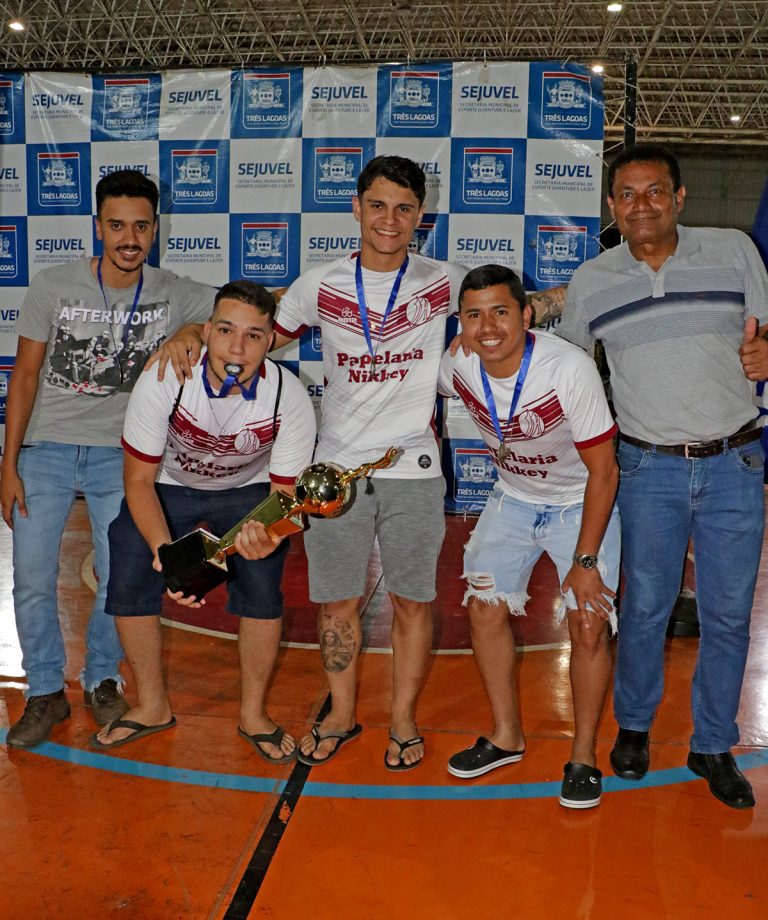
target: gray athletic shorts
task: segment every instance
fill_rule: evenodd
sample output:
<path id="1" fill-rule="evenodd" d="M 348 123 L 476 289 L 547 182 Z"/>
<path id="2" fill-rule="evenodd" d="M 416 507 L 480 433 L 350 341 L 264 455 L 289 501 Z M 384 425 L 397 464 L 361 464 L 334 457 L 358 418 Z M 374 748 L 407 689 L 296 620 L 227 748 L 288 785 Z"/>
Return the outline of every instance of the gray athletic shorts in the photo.
<path id="1" fill-rule="evenodd" d="M 326 603 L 360 597 L 364 592 L 369 561 L 375 538 L 378 538 L 383 573 L 387 590 L 408 600 L 427 603 L 436 596 L 436 564 L 445 533 L 444 503 L 445 482 L 442 477 L 424 479 L 403 479 L 377 478 L 356 483 L 354 501 L 345 513 L 336 519 L 311 518 L 304 540 L 309 563 L 310 599 L 316 603 Z"/>

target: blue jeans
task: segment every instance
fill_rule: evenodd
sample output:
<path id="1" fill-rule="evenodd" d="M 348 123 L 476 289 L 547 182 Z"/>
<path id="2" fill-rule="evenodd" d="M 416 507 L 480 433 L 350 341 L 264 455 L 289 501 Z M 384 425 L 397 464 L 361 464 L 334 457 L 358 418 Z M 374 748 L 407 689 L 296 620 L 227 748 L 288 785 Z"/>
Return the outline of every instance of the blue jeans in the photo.
<path id="1" fill-rule="evenodd" d="M 619 442 L 618 459 L 621 472 L 618 500 L 622 524 L 622 564 L 625 576 L 625 593 L 621 607 L 614 698 L 615 717 L 622 728 L 647 732 L 662 696 L 666 627 L 680 587 L 689 538 L 693 539 L 698 613 L 702 635 L 692 689 L 693 734 L 690 743 L 692 751 L 709 754 L 726 752 L 740 739 L 736 718 L 749 643 L 749 624 L 764 530 L 763 449 L 757 441 L 711 458 L 691 460 Z"/>
<path id="2" fill-rule="evenodd" d="M 108 527 L 118 513 L 123 495 L 123 453 L 120 448 L 83 446 L 45 442 L 39 442 L 20 451 L 17 470 L 24 484 L 28 517 L 23 518 L 14 507 L 13 554 L 14 586 L 13 592 L 17 629 L 23 654 L 22 661 L 29 687 L 27 697 L 57 692 L 64 686 L 65 648 L 58 614 L 57 585 L 59 550 L 66 522 L 78 490 L 85 495 L 92 530 L 97 590 L 86 638 L 85 666 L 80 678 L 85 689 L 91 690 L 107 677 L 119 680 L 119 664 L 123 655 L 114 620 L 104 612 L 109 565 Z"/>

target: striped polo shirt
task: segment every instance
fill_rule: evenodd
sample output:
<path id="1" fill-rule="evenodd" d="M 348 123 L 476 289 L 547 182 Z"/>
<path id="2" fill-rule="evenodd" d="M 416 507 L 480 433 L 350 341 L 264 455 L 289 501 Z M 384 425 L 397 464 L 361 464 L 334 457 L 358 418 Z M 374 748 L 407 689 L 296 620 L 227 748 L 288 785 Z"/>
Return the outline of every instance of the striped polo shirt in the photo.
<path id="1" fill-rule="evenodd" d="M 758 415 L 753 400 L 753 385 L 744 375 L 738 353 L 747 316 L 756 316 L 761 327 L 768 322 L 768 276 L 756 248 L 745 234 L 737 230 L 678 227 L 678 248 L 656 273 L 647 263 L 635 259 L 626 242 L 583 264 L 572 276 L 558 335 L 589 350 L 596 339 L 602 340 L 610 369 L 613 400 L 620 429 L 623 433 L 658 444 L 674 444 L 725 437 Z"/>

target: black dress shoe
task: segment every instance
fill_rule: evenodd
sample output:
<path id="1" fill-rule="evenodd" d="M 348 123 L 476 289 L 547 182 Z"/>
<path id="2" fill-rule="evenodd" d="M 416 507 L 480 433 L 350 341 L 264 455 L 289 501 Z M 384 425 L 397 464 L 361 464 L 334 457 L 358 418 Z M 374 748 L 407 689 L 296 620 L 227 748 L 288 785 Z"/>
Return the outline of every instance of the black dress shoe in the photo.
<path id="1" fill-rule="evenodd" d="M 615 744 L 610 754 L 610 762 L 615 774 L 622 779 L 633 780 L 641 780 L 646 773 L 650 765 L 649 744 L 649 731 L 637 731 L 620 728 L 617 737 Z"/>
<path id="2" fill-rule="evenodd" d="M 737 766 L 732 755 L 728 752 L 716 754 L 706 754 L 690 752 L 687 761 L 688 768 L 697 775 L 706 779 L 712 794 L 729 807 L 739 809 L 755 807 L 755 799 L 751 785 Z"/>

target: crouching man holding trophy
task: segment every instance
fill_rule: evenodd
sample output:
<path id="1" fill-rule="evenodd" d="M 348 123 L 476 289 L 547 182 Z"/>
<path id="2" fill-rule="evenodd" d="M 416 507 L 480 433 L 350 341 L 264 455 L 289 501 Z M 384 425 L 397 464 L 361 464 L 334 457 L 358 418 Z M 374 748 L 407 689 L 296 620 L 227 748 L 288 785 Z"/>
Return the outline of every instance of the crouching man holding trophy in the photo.
<path id="1" fill-rule="evenodd" d="M 214 311 L 204 330 L 208 350 L 181 388 L 173 374 L 158 382 L 154 374 L 143 374 L 131 395 L 123 431 L 125 500 L 109 531 L 111 566 L 106 609 L 113 616 L 136 682 L 138 701 L 123 717 L 104 727 L 91 741 L 98 749 L 117 747 L 176 725 L 162 671 L 160 613 L 164 589 L 179 604 L 199 608 L 206 590 L 228 579 L 227 612 L 238 616 L 241 689 L 238 733 L 269 763 L 282 764 L 295 758 L 295 740 L 272 722 L 266 711 L 266 691 L 278 652 L 282 626 L 281 578 L 288 545 L 283 536 L 301 529 L 301 503 L 292 498 L 297 477 L 311 461 L 316 433 L 314 410 L 302 382 L 265 357 L 274 339 L 275 298 L 263 288 L 245 280 L 226 284 L 216 295 Z M 203 530 L 188 534 L 202 522 L 223 540 Z M 252 508 L 264 505 L 265 514 L 250 514 Z"/>

